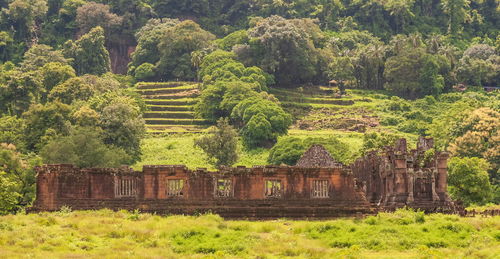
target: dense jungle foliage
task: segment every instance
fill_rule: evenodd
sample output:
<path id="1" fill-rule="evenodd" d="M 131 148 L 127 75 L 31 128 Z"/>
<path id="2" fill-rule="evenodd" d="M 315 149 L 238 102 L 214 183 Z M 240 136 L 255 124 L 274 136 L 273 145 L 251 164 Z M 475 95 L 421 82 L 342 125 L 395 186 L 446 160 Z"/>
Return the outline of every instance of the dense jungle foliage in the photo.
<path id="1" fill-rule="evenodd" d="M 252 162 L 292 165 L 311 144 L 323 143 L 338 161 L 349 163 L 366 152 L 386 145 L 403 136 L 414 140 L 418 134 L 435 137 L 438 150 L 447 150 L 454 156 L 450 161 L 450 194 L 468 204 L 481 204 L 500 201 L 499 175 L 500 153 L 500 101 L 498 97 L 500 78 L 500 6 L 497 0 L 132 0 L 0 0 L 0 200 L 0 214 L 15 211 L 32 202 L 34 195 L 34 166 L 43 163 L 73 163 L 82 167 L 98 167 L 142 164 L 144 160 L 164 163 L 171 160 L 150 158 L 175 147 L 163 146 L 152 154 L 151 142 L 162 143 L 162 138 L 184 143 L 187 137 L 192 155 L 205 149 L 206 162 L 216 166 Z M 153 137 L 147 134 L 145 112 L 151 111 L 135 83 L 173 82 L 196 81 L 198 97 L 177 98 L 178 103 L 192 103 L 198 122 L 221 123 L 203 135 Z M 339 88 L 322 99 L 307 91 L 330 84 Z M 374 120 L 366 125 L 352 127 L 346 117 Z M 308 133 L 293 135 L 289 131 L 304 129 Z M 350 138 L 338 137 L 347 132 Z"/>

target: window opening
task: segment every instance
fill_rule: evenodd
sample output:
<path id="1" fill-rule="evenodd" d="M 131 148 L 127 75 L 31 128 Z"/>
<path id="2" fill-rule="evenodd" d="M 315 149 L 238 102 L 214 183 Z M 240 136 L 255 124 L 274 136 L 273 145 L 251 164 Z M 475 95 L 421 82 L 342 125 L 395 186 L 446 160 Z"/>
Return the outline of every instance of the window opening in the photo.
<path id="1" fill-rule="evenodd" d="M 131 178 L 115 178 L 115 197 L 133 197 L 137 195 L 137 179 Z"/>
<path id="2" fill-rule="evenodd" d="M 167 195 L 170 196 L 183 196 L 183 194 L 184 180 L 180 179 L 169 179 L 171 180 L 167 180 Z"/>
<path id="3" fill-rule="evenodd" d="M 329 196 L 329 185 L 328 180 L 314 180 L 312 183 L 312 197 L 315 198 L 328 198 Z"/>
<path id="4" fill-rule="evenodd" d="M 232 180 L 230 179 L 216 179 L 215 190 L 215 196 L 218 197 L 232 197 Z"/>
<path id="5" fill-rule="evenodd" d="M 282 196 L 282 185 L 281 180 L 267 180 L 265 184 L 265 196 L 269 198 L 278 198 Z"/>

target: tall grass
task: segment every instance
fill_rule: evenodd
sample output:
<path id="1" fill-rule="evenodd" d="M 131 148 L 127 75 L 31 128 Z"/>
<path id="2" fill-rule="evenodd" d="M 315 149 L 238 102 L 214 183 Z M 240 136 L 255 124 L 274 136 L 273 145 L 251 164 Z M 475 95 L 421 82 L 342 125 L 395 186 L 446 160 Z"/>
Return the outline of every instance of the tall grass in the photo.
<path id="1" fill-rule="evenodd" d="M 296 221 L 284 219 L 269 221 L 240 221 L 224 220 L 217 215 L 185 216 L 161 216 L 122 211 L 114 212 L 108 210 L 71 212 L 66 209 L 60 212 L 22 215 L 12 215 L 0 217 L 0 258 L 207 258 L 412 258 L 496 258 L 500 252 L 500 217 L 488 218 L 464 218 L 441 214 L 427 215 L 407 210 L 400 210 L 394 213 L 384 213 L 362 219 L 345 219 L 322 221 Z"/>

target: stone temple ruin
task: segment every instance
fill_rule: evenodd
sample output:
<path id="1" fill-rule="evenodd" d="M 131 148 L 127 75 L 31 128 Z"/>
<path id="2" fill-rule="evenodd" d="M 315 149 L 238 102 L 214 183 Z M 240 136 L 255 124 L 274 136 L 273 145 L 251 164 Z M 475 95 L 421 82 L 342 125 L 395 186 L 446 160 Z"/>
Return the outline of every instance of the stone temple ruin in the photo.
<path id="1" fill-rule="evenodd" d="M 161 214 L 192 214 L 210 212 L 217 213 L 224 217 L 243 218 L 276 218 L 280 217 L 301 218 L 328 218 L 371 214 L 381 210 L 391 210 L 406 206 L 429 211 L 452 212 L 454 207 L 446 192 L 448 154 L 439 152 L 431 153 L 432 139 L 420 138 L 417 149 L 408 152 L 405 139 L 399 140 L 396 146 L 377 153 L 373 152 L 358 160 L 349 167 L 336 162 L 322 146 L 312 146 L 298 162 L 296 166 L 284 166 L 224 167 L 215 173 L 204 169 L 190 170 L 184 165 L 168 165 L 144 166 L 142 172 L 126 168 L 105 169 L 101 168 L 80 169 L 72 165 L 46 165 L 37 167 L 37 197 L 31 211 L 55 211 L 66 205 L 76 210 L 97 209 L 103 208 L 132 210 L 138 209 L 144 212 L 153 212 Z"/>

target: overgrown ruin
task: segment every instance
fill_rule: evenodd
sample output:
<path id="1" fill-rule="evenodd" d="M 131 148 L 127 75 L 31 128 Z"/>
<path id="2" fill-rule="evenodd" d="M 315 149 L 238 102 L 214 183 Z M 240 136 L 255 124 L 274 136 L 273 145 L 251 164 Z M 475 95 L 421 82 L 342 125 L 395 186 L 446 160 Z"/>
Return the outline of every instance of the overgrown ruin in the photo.
<path id="1" fill-rule="evenodd" d="M 314 146 L 304 154 L 297 166 L 284 166 L 224 167 L 214 173 L 204 169 L 190 170 L 184 165 L 170 165 L 144 166 L 142 172 L 126 168 L 105 169 L 101 168 L 81 169 L 71 165 L 46 165 L 37 167 L 37 196 L 32 211 L 55 211 L 66 205 L 77 210 L 108 208 L 113 209 L 140 210 L 144 212 L 153 212 L 161 214 L 192 214 L 210 212 L 217 213 L 224 217 L 247 218 L 276 218 L 280 217 L 301 218 L 329 218 L 370 214 L 380 210 L 390 210 L 406 206 L 431 211 L 452 212 L 454 207 L 446 192 L 447 170 L 447 153 L 433 152 L 431 139 L 420 138 L 417 149 L 408 152 L 405 139 L 399 140 L 396 146 L 377 153 L 373 152 L 349 166 L 336 163 L 322 147 Z M 323 161 L 310 161 L 315 157 Z"/>

